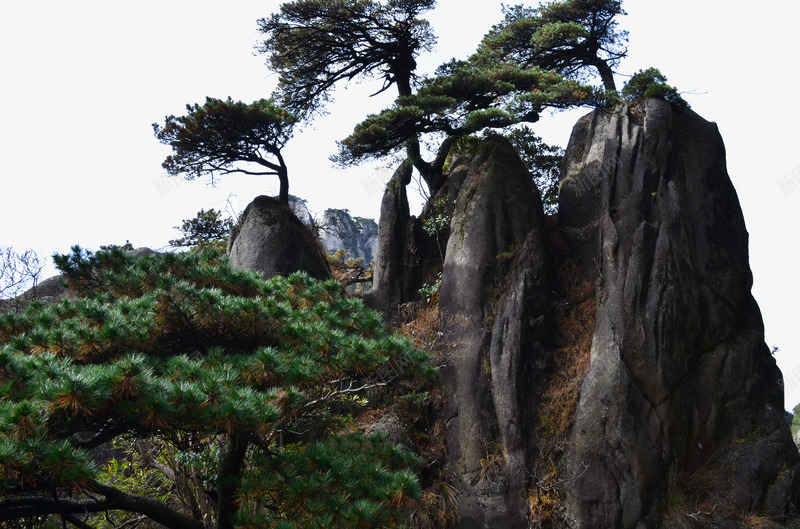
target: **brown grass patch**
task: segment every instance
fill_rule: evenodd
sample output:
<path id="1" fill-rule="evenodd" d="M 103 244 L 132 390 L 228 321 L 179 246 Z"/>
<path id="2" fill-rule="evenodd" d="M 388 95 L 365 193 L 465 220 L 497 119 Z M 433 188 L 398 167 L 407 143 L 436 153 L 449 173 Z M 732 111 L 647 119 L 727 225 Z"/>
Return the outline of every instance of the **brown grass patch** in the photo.
<path id="1" fill-rule="evenodd" d="M 539 524 L 556 514 L 561 504 L 561 499 L 558 490 L 560 481 L 559 459 L 567 448 L 569 434 L 574 422 L 582 384 L 590 365 L 590 352 L 595 326 L 595 311 L 596 305 L 594 281 L 586 281 L 576 263 L 567 260 L 556 272 L 561 293 L 554 306 L 555 324 L 555 348 L 553 352 L 550 377 L 543 391 L 538 413 L 538 427 L 537 436 L 539 447 L 535 467 L 535 483 L 529 494 L 530 523 Z"/>

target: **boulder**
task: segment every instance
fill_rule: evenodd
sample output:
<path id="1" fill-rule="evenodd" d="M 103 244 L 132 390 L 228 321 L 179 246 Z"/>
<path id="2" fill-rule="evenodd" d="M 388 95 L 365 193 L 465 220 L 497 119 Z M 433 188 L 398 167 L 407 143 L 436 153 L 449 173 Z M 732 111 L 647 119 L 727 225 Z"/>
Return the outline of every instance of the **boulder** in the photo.
<path id="1" fill-rule="evenodd" d="M 331 275 L 324 253 L 312 235 L 311 230 L 300 222 L 289 207 L 281 205 L 277 200 L 266 196 L 259 196 L 250 203 L 245 210 L 237 227 L 233 229 L 229 238 L 227 252 L 230 257 L 233 268 L 259 271 L 266 279 L 275 275 L 289 275 L 296 272 L 305 272 L 316 279 L 329 279 Z"/>
<path id="2" fill-rule="evenodd" d="M 706 526 L 723 526 L 720 513 L 759 513 L 776 516 L 794 511 L 798 501 L 800 461 L 783 414 L 782 376 L 765 342 L 760 311 L 751 294 L 752 277 L 748 262 L 748 237 L 737 196 L 727 173 L 724 146 L 716 126 L 687 109 L 649 98 L 611 111 L 596 111 L 581 119 L 574 129 L 566 153 L 561 185 L 559 221 L 571 253 L 587 276 L 596 282 L 597 302 L 589 371 L 583 383 L 570 445 L 564 458 L 563 487 L 570 528 L 658 528 L 666 518 L 690 521 L 680 510 L 681 497 L 693 498 L 693 507 L 709 516 Z"/>

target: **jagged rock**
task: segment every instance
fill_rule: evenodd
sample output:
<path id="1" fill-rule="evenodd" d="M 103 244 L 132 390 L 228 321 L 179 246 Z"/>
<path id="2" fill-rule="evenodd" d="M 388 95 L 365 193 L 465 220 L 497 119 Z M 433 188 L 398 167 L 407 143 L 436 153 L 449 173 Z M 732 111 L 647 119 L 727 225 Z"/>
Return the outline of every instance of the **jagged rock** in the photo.
<path id="1" fill-rule="evenodd" d="M 376 257 L 378 246 L 378 226 L 375 220 L 358 217 L 352 217 L 347 210 L 327 209 L 322 215 L 319 224 L 319 232 L 318 237 L 328 254 L 332 254 L 341 249 L 347 251 L 353 258 L 362 258 L 367 265 Z"/>
<path id="2" fill-rule="evenodd" d="M 783 416 L 782 376 L 764 342 L 762 317 L 751 293 L 747 235 L 738 199 L 727 174 L 724 147 L 716 126 L 691 111 L 652 98 L 612 111 L 596 111 L 583 118 L 573 129 L 562 179 L 559 221 L 574 255 L 587 275 L 597 280 L 596 326 L 591 351 L 591 367 L 583 384 L 563 477 L 570 528 L 659 528 L 668 508 L 667 498 L 690 489 L 690 476 L 705 475 L 710 483 L 701 495 L 711 505 L 734 512 L 760 512 L 778 516 L 797 508 L 800 461 Z M 709 521 L 707 526 L 724 526 L 725 521 Z"/>
<path id="3" fill-rule="evenodd" d="M 308 228 L 300 222 L 290 209 L 271 197 L 259 196 L 246 208 L 238 225 L 230 234 L 227 251 L 233 268 L 254 270 L 260 272 L 266 279 L 275 275 L 287 275 L 300 271 L 306 272 L 312 277 L 320 279 L 330 279 L 330 273 L 324 253 Z"/>
<path id="4" fill-rule="evenodd" d="M 452 354 L 441 374 L 448 402 L 447 422 L 448 471 L 460 492 L 461 529 L 481 529 L 487 527 L 526 528 L 527 464 L 534 443 L 532 417 L 538 393 L 533 374 L 542 368 L 547 351 L 544 341 L 547 334 L 546 317 L 549 288 L 542 206 L 529 173 L 507 140 L 492 136 L 481 144 L 458 191 L 444 263 L 439 304 L 447 335 L 452 337 Z"/>
<path id="5" fill-rule="evenodd" d="M 410 215 L 406 187 L 410 181 L 413 169 L 412 165 L 406 160 L 395 172 L 387 186 L 382 199 L 380 219 L 378 230 L 378 247 L 375 259 L 372 289 L 363 296 L 367 306 L 384 314 L 387 320 L 392 323 L 399 323 L 399 307 L 403 304 L 418 298 L 418 291 L 427 282 L 432 281 L 431 273 L 435 277 L 434 269 L 441 260 L 435 237 L 424 230 L 422 219 Z"/>
<path id="6" fill-rule="evenodd" d="M 457 160 L 446 182 L 428 203 L 419 217 L 410 215 L 406 188 L 412 176 L 413 165 L 407 160 L 400 165 L 387 185 L 382 199 L 372 289 L 364 295 L 364 301 L 370 308 L 382 312 L 389 323 L 398 324 L 401 319 L 400 312 L 404 304 L 421 299 L 420 290 L 423 286 L 434 284 L 441 270 L 450 228 L 445 226 L 439 230 L 424 227 L 427 219 L 433 215 L 449 216 L 467 171 L 463 160 Z M 437 210 L 436 204 L 445 203 L 442 211 Z"/>
<path id="7" fill-rule="evenodd" d="M 406 263 L 407 229 L 411 218 L 406 189 L 412 174 L 413 166 L 406 160 L 395 172 L 386 187 L 381 204 L 378 244 L 374 268 L 372 289 L 363 296 L 366 305 L 387 315 L 401 303 L 408 300 L 410 295 L 406 276 L 403 272 Z"/>
<path id="8" fill-rule="evenodd" d="M 306 200 L 290 195 L 289 200 L 290 207 L 301 222 L 312 229 L 327 254 L 333 254 L 340 250 L 345 250 L 354 258 L 362 258 L 367 265 L 376 257 L 378 245 L 378 224 L 372 219 L 351 216 L 348 210 L 334 209 L 328 209 L 324 211 L 318 220 L 314 219 L 308 208 Z"/>

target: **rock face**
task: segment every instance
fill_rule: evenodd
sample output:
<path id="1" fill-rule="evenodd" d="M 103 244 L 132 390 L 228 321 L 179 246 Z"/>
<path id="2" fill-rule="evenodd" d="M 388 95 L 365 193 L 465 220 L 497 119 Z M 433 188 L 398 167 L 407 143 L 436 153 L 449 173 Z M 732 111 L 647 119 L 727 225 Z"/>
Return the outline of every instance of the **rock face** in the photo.
<path id="1" fill-rule="evenodd" d="M 413 167 L 409 162 L 404 162 L 395 172 L 387 186 L 382 199 L 378 237 L 378 245 L 375 259 L 372 289 L 364 295 L 364 301 L 370 308 L 382 312 L 390 322 L 396 323 L 399 319 L 398 312 L 399 306 L 418 297 L 417 292 L 427 281 L 431 280 L 430 273 L 442 259 L 437 249 L 436 239 L 424 230 L 422 220 L 410 215 L 406 188 L 411 178 Z"/>
<path id="2" fill-rule="evenodd" d="M 260 196 L 247 206 L 238 225 L 230 234 L 227 251 L 233 268 L 254 270 L 261 273 L 266 279 L 275 275 L 287 275 L 300 271 L 306 272 L 312 277 L 320 279 L 330 279 L 330 273 L 325 256 L 308 228 L 299 221 L 289 208 L 281 205 L 275 199 L 265 196 Z"/>
<path id="3" fill-rule="evenodd" d="M 447 420 L 448 473 L 460 492 L 461 528 L 503 527 L 512 529 L 526 527 L 527 468 L 534 441 L 533 409 L 537 400 L 536 372 L 542 368 L 546 353 L 543 342 L 547 334 L 546 318 L 549 280 L 542 208 L 529 173 L 507 141 L 497 136 L 483 143 L 471 163 L 457 197 L 443 270 L 439 307 L 454 351 L 441 375 L 448 400 Z"/>
<path id="4" fill-rule="evenodd" d="M 762 317 L 750 292 L 752 280 L 748 262 L 747 234 L 738 200 L 726 171 L 724 146 L 715 125 L 689 111 L 652 98 L 613 112 L 594 112 L 577 123 L 570 140 L 561 187 L 560 226 L 584 272 L 597 280 L 596 328 L 591 348 L 591 366 L 583 384 L 570 447 L 565 458 L 568 526 L 616 528 L 659 527 L 663 519 L 678 519 L 688 514 L 668 505 L 668 497 L 692 496 L 708 503 L 697 508 L 706 527 L 720 524 L 725 510 L 780 515 L 795 509 L 798 496 L 798 456 L 783 416 L 782 376 L 764 342 Z M 697 475 L 705 476 L 704 490 L 694 490 Z"/>
<path id="5" fill-rule="evenodd" d="M 727 174 L 724 147 L 716 127 L 689 110 L 653 99 L 587 115 L 575 127 L 564 159 L 559 217 L 546 220 L 528 172 L 505 139 L 485 139 L 469 163 L 457 165 L 450 177 L 455 206 L 444 261 L 438 304 L 446 341 L 441 378 L 447 403 L 444 415 L 447 450 L 445 473 L 460 492 L 460 529 L 548 527 L 562 529 L 656 529 L 662 527 L 739 527 L 746 513 L 776 519 L 797 512 L 800 495 L 800 458 L 783 415 L 782 376 L 764 342 L 762 319 L 751 292 L 747 234 L 738 200 Z M 384 196 L 385 210 L 398 216 L 391 234 L 383 230 L 378 262 L 391 235 L 395 252 L 410 240 L 401 185 Z M 397 281 L 405 255 L 397 252 L 376 275 L 376 285 L 400 299 L 407 284 Z M 398 185 L 408 176 L 398 172 Z"/>
<path id="6" fill-rule="evenodd" d="M 308 209 L 307 201 L 290 195 L 289 203 L 292 210 L 301 222 L 315 231 L 318 239 L 327 254 L 332 254 L 340 250 L 346 250 L 353 258 L 362 258 L 367 265 L 376 257 L 378 246 L 378 224 L 372 219 L 351 216 L 348 210 L 328 209 L 323 212 L 319 220 L 315 220 Z"/>
<path id="7" fill-rule="evenodd" d="M 341 249 L 347 251 L 352 257 L 362 258 L 367 265 L 376 257 L 378 246 L 378 226 L 375 220 L 358 217 L 352 217 L 347 210 L 327 209 L 321 216 L 318 238 L 328 254 L 332 254 Z"/>

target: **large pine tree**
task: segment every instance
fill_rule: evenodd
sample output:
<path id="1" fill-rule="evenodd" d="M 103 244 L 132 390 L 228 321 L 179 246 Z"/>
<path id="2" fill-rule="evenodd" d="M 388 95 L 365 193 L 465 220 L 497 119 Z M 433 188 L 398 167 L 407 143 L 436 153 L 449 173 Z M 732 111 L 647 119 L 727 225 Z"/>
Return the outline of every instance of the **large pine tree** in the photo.
<path id="1" fill-rule="evenodd" d="M 35 520 L 43 527 L 57 520 L 83 528 L 94 527 L 101 515 L 115 524 L 140 515 L 169 528 L 241 527 L 395 527 L 420 491 L 415 474 L 416 456 L 401 448 L 358 432 L 352 417 L 369 404 L 376 391 L 399 380 L 431 374 L 426 356 L 389 332 L 378 314 L 366 310 L 360 301 L 343 296 L 337 282 L 317 282 L 303 275 L 265 280 L 252 273 L 232 270 L 225 259 L 212 250 L 136 258 L 118 248 L 91 254 L 78 249 L 56 259 L 71 293 L 68 298 L 52 304 L 33 302 L 23 313 L 0 316 L 0 521 Z M 125 457 L 97 459 L 96 449 L 113 443 L 127 452 Z"/>

